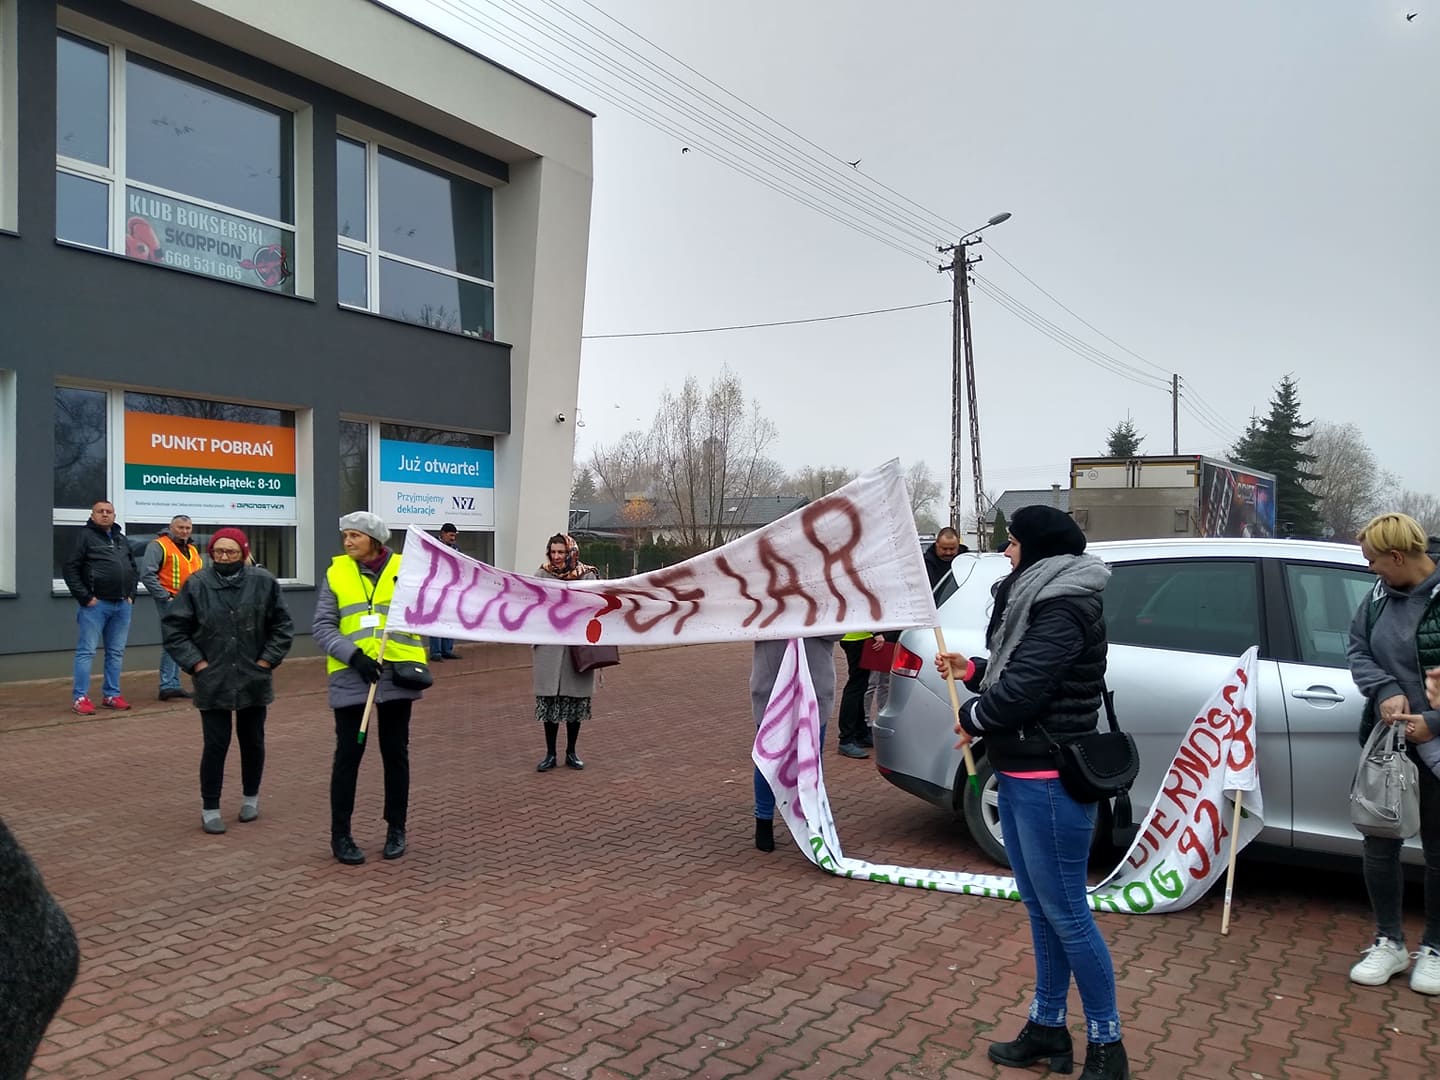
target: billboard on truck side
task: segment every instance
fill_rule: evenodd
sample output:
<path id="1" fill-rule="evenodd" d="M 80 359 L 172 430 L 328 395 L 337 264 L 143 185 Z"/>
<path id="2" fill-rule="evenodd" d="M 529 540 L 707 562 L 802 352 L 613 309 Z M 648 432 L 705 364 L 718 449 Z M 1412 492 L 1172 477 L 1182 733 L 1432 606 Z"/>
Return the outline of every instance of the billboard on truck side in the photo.
<path id="1" fill-rule="evenodd" d="M 1210 537 L 1250 537 L 1269 538 L 1276 536 L 1276 521 L 1275 485 L 1273 477 L 1205 458 L 1202 462 L 1199 498 L 1200 535 Z"/>

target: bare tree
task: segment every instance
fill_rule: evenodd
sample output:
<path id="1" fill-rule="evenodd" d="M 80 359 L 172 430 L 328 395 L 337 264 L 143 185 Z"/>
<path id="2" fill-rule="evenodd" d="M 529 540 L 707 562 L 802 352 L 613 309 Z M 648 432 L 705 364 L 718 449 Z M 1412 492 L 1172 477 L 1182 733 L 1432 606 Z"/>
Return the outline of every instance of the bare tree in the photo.
<path id="1" fill-rule="evenodd" d="M 1316 458 L 1310 469 L 1316 478 L 1305 485 L 1317 498 L 1319 514 L 1325 531 L 1331 536 L 1349 538 L 1392 497 L 1396 486 L 1394 477 L 1380 469 L 1374 455 L 1356 425 L 1316 421 L 1308 445 L 1308 452 Z"/>
<path id="2" fill-rule="evenodd" d="M 761 457 L 756 464 L 752 495 L 760 496 L 771 495 L 789 495 L 795 492 L 788 487 L 788 477 L 784 468 L 779 462 L 767 457 Z"/>
<path id="3" fill-rule="evenodd" d="M 942 490 L 939 481 L 934 477 L 928 464 L 922 460 L 917 460 L 906 470 L 905 481 L 911 512 L 919 529 L 922 519 L 928 522 L 934 520 L 932 510 L 935 503 L 941 496 Z"/>
<path id="4" fill-rule="evenodd" d="M 1396 499 L 1393 508 L 1414 518 L 1424 527 L 1428 536 L 1440 535 L 1440 497 L 1405 489 Z"/>
<path id="5" fill-rule="evenodd" d="M 775 426 L 761 415 L 758 404 L 746 400 L 740 379 L 726 368 L 703 393 L 696 377 L 688 377 L 679 395 L 664 392 L 650 433 L 649 456 L 655 476 L 657 495 L 674 508 L 678 537 L 684 547 L 697 551 L 721 545 L 747 499 L 755 493 L 757 481 L 772 468 L 765 452 L 776 436 Z"/>
<path id="6" fill-rule="evenodd" d="M 648 461 L 646 439 L 640 432 L 631 431 L 613 445 L 594 447 L 588 466 L 597 484 L 597 493 L 607 501 L 621 503 L 631 496 L 648 490 L 651 474 Z"/>
<path id="7" fill-rule="evenodd" d="M 805 466 L 787 477 L 784 485 L 789 493 L 801 496 L 813 501 L 841 487 L 856 477 L 855 471 L 838 466 Z"/>

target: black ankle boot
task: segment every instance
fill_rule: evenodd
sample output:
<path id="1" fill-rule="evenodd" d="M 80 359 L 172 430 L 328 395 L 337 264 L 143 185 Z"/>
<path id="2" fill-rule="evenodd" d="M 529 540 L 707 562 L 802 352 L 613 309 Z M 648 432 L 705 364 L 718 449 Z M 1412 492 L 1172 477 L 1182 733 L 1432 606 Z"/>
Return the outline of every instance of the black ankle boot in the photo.
<path id="1" fill-rule="evenodd" d="M 384 859 L 391 860 L 399 858 L 404 855 L 406 848 L 406 834 L 404 828 L 390 826 L 387 830 L 387 837 L 382 853 Z"/>
<path id="2" fill-rule="evenodd" d="M 1067 1074 L 1073 1072 L 1073 1041 L 1067 1028 L 1046 1026 L 1027 1021 L 1016 1040 L 989 1044 L 988 1056 L 992 1062 L 1014 1067 L 1026 1067 L 1049 1058 L 1049 1066 L 1052 1072 Z"/>
<path id="3" fill-rule="evenodd" d="M 365 856 L 349 834 L 332 837 L 332 853 L 337 860 L 346 865 L 359 865 L 365 863 Z"/>
<path id="4" fill-rule="evenodd" d="M 771 852 L 775 850 L 775 844 L 773 832 L 773 819 L 755 818 L 755 847 L 761 852 Z"/>
<path id="5" fill-rule="evenodd" d="M 1080 1080 L 1129 1080 L 1128 1058 L 1122 1042 L 1117 1041 L 1109 1043 L 1088 1043 L 1084 1065 Z"/>

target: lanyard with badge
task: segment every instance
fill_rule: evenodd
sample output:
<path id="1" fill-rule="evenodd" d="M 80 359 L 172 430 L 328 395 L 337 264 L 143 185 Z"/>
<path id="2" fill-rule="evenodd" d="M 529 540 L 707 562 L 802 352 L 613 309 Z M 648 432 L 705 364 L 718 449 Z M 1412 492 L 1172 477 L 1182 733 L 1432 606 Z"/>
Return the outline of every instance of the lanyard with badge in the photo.
<path id="1" fill-rule="evenodd" d="M 360 616 L 359 624 L 360 628 L 378 629 L 382 623 L 382 616 L 374 611 L 374 596 L 378 588 L 379 577 L 384 571 L 385 566 L 380 567 L 375 586 L 367 588 L 367 581 L 366 576 L 360 568 L 360 564 L 356 562 L 356 570 L 369 607 L 369 612 Z M 385 565 L 388 565 L 388 557 Z"/>

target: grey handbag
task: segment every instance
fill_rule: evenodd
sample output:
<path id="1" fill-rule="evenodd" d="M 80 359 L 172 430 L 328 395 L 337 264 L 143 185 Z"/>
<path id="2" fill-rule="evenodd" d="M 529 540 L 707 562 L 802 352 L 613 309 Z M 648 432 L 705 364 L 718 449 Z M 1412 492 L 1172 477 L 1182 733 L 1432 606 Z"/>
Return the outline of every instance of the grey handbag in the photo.
<path id="1" fill-rule="evenodd" d="M 1376 723 L 1362 751 L 1350 796 L 1351 819 L 1358 831 L 1367 836 L 1406 840 L 1420 830 L 1420 818 L 1417 765 L 1407 756 L 1403 731 L 1399 725 Z"/>

